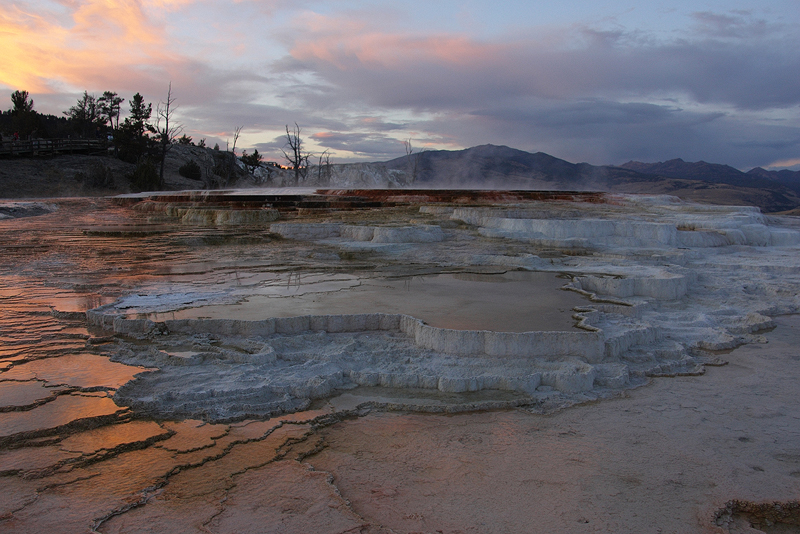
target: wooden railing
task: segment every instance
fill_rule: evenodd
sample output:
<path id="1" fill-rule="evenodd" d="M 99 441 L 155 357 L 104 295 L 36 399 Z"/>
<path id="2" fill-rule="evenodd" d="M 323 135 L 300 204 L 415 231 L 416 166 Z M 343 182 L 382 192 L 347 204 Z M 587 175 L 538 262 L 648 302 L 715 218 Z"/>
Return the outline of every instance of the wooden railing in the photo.
<path id="1" fill-rule="evenodd" d="M 50 139 L 12 140 L 5 138 L 0 143 L 0 157 L 7 156 L 16 156 L 49 155 L 71 153 L 84 153 L 105 152 L 110 144 L 105 139 L 68 139 L 70 138 Z"/>

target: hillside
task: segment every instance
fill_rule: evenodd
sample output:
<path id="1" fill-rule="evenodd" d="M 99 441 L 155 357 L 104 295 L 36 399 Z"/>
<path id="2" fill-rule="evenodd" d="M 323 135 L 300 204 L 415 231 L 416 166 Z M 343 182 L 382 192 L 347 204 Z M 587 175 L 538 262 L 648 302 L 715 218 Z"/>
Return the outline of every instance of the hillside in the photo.
<path id="1" fill-rule="evenodd" d="M 800 185 L 800 173 L 767 171 L 744 173 L 726 165 L 709 164 L 704 162 L 688 163 L 679 160 L 650 164 L 632 161 L 621 166 L 596 166 L 585 163 L 574 164 L 541 152 L 530 153 L 503 146 L 484 145 L 458 151 L 429 151 L 394 159 L 384 163 L 387 168 L 405 172 L 409 175 L 409 182 L 418 187 L 453 187 L 572 190 L 595 190 L 624 193 L 668 194 L 703 203 L 749 205 L 757 206 L 767 213 L 794 209 L 800 206 L 800 187 L 792 187 L 792 183 Z"/>
<path id="2" fill-rule="evenodd" d="M 132 192 L 129 178 L 136 166 L 107 155 L 73 155 L 30 157 L 17 157 L 0 159 L 0 198 L 10 199 L 79 196 L 105 196 Z M 194 189 L 205 189 L 212 181 L 211 172 L 215 162 L 213 149 L 192 146 L 174 145 L 166 157 L 164 177 L 168 190 Z M 193 180 L 180 175 L 179 168 L 189 161 L 195 161 L 201 169 L 201 179 Z M 239 186 L 253 186 L 254 182 L 243 169 L 237 168 Z"/>
<path id="3" fill-rule="evenodd" d="M 619 167 L 647 174 L 653 174 L 667 177 L 699 180 L 714 183 L 721 183 L 744 187 L 762 187 L 771 188 L 778 184 L 785 186 L 800 195 L 800 171 L 783 170 L 779 171 L 770 171 L 757 167 L 745 173 L 727 165 L 713 164 L 702 161 L 698 162 L 686 162 L 681 159 L 675 159 L 664 162 L 652 163 L 646 163 L 631 161 Z"/>
<path id="4" fill-rule="evenodd" d="M 703 162 L 689 163 L 679 159 L 656 163 L 629 162 L 620 166 L 596 166 L 585 163 L 572 163 L 541 152 L 531 153 L 503 146 L 483 145 L 458 151 L 424 151 L 384 162 L 341 164 L 310 168 L 305 179 L 296 184 L 291 170 L 262 166 L 249 175 L 240 164 L 236 169 L 236 179 L 229 187 L 273 187 L 398 188 L 404 187 L 599 191 L 644 194 L 667 194 L 702 203 L 757 206 L 767 213 L 800 209 L 800 172 L 766 170 L 757 168 L 745 173 L 728 166 Z M 0 198 L 113 195 L 130 191 L 129 177 L 135 167 L 110 157 L 72 155 L 49 158 L 21 158 L 0 160 Z M 224 185 L 214 171 L 222 153 L 208 148 L 174 145 L 165 163 L 165 181 L 168 190 L 217 188 Z M 179 175 L 179 167 L 192 160 L 201 168 L 201 179 L 193 180 Z"/>

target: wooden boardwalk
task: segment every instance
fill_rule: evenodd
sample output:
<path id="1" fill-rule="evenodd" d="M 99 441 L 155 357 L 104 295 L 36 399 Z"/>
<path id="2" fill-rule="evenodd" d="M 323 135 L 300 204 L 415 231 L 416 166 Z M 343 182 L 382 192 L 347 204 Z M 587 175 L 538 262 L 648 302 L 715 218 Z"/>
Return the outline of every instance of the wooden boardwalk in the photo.
<path id="1" fill-rule="evenodd" d="M 4 138 L 0 145 L 0 157 L 33 156 L 41 156 L 78 153 L 83 154 L 105 154 L 109 145 L 105 139 L 40 139 L 12 141 Z"/>

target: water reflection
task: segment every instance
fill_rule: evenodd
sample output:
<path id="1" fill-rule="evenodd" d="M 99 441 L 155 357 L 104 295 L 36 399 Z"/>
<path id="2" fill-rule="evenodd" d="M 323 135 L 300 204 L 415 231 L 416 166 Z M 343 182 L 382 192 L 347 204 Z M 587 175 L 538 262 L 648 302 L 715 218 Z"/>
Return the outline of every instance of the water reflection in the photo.
<path id="1" fill-rule="evenodd" d="M 187 474 L 212 459 L 226 459 L 225 473 L 242 472 L 277 455 L 288 436 L 302 437 L 308 428 L 296 426 L 280 432 L 281 420 L 246 426 L 215 425 L 212 429 L 199 422 L 173 423 L 134 419 L 131 410 L 112 401 L 118 387 L 146 369 L 111 362 L 105 352 L 105 333 L 87 331 L 84 311 L 113 301 L 133 288 L 174 283 L 205 285 L 221 284 L 241 288 L 277 280 L 273 273 L 265 273 L 272 265 L 293 265 L 290 246 L 272 246 L 264 228 L 247 229 L 248 239 L 237 238 L 234 230 L 184 228 L 138 231 L 147 227 L 147 215 L 120 207 L 105 199 L 61 199 L 55 212 L 36 217 L 0 220 L 0 474 L 4 490 L 0 505 L 0 530 L 27 532 L 101 532 L 113 527 L 113 518 L 148 499 L 178 473 Z M 246 442 L 260 446 L 263 453 L 238 459 L 230 453 Z M 188 522 L 167 522 L 184 533 Z M 289 287 L 301 285 L 299 276 L 290 278 Z M 191 476 L 188 485 L 196 487 L 198 480 Z M 315 417 L 309 414 L 292 417 Z"/>
<path id="2" fill-rule="evenodd" d="M 509 313 L 499 304 L 510 292 L 531 303 L 542 299 L 540 292 L 523 292 L 517 284 L 540 284 L 511 273 L 507 275 L 454 274 L 392 278 L 378 273 L 339 273 L 336 255 L 298 256 L 296 244 L 271 241 L 266 228 L 224 229 L 185 227 L 148 230 L 147 214 L 123 208 L 103 199 L 63 199 L 54 213 L 22 219 L 0 221 L 0 466 L 4 490 L 0 505 L 0 529 L 24 532 L 129 531 L 140 525 L 163 524 L 163 531 L 185 531 L 202 516 L 210 522 L 218 510 L 207 503 L 207 495 L 223 497 L 237 473 L 274 466 L 277 476 L 284 472 L 282 458 L 302 457 L 317 445 L 305 439 L 316 417 L 325 426 L 337 403 L 267 421 L 208 426 L 198 421 L 162 421 L 134 418 L 135 409 L 113 403 L 118 387 L 147 370 L 108 360 L 106 332 L 88 331 L 83 313 L 139 288 L 145 293 L 171 295 L 179 288 L 194 288 L 198 293 L 210 289 L 248 299 L 239 306 L 207 307 L 166 314 L 172 319 L 188 312 L 204 315 L 283 313 L 362 313 L 372 310 L 418 314 L 433 323 L 435 316 L 447 315 L 455 324 L 488 311 L 510 325 Z M 316 498 L 330 493 L 327 481 L 292 470 L 287 479 L 270 478 L 277 492 L 292 492 L 306 476 Z M 189 495 L 201 495 L 192 507 L 174 506 L 167 511 L 163 505 Z M 529 310 L 515 312 L 527 330 L 540 313 Z M 560 284 L 548 274 L 547 291 L 559 296 L 572 296 L 557 289 Z M 339 402 L 359 404 L 356 391 Z M 177 492 L 166 500 L 158 498 L 166 487 Z M 498 301 L 493 308 L 479 302 Z M 570 303 L 558 305 L 568 311 Z"/>

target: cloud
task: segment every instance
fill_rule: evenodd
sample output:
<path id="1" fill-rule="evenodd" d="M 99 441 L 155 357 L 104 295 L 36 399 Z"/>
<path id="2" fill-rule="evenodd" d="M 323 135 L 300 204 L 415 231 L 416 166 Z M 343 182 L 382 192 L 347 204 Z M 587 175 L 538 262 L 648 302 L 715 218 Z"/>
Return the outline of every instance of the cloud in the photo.
<path id="1" fill-rule="evenodd" d="M 165 97 L 167 85 L 171 80 L 182 104 L 195 104 L 219 99 L 232 88 L 241 96 L 248 97 L 259 90 L 249 86 L 269 83 L 268 79 L 249 68 L 235 65 L 215 66 L 204 59 L 180 53 L 165 18 L 171 13 L 191 5 L 195 0 L 90 0 L 82 2 L 63 2 L 63 14 L 30 6 L 25 9 L 16 6 L 0 12 L 0 47 L 4 52 L 0 57 L 0 84 L 15 89 L 25 89 L 32 93 L 78 93 L 88 89 L 89 93 L 110 90 L 130 95 L 138 91 L 153 101 Z"/>
<path id="2" fill-rule="evenodd" d="M 303 150 L 311 154 L 311 160 L 326 151 L 338 162 L 355 161 L 376 161 L 395 158 L 405 153 L 405 147 L 402 141 L 384 135 L 371 133 L 325 131 L 308 134 L 302 131 Z M 286 135 L 278 135 L 270 141 L 255 143 L 254 148 L 276 160 L 284 160 L 281 149 L 286 149 Z"/>
<path id="3" fill-rule="evenodd" d="M 529 150 L 542 150 L 576 161 L 620 163 L 629 159 L 657 160 L 675 157 L 721 161 L 745 168 L 798 153 L 800 125 L 800 32 L 794 27 L 759 20 L 749 12 L 693 13 L 690 18 L 694 25 L 660 35 L 615 26 L 610 29 L 581 25 L 482 39 L 459 33 L 433 34 L 382 30 L 357 17 L 315 16 L 297 19 L 305 30 L 301 38 L 285 37 L 290 54 L 273 64 L 275 73 L 307 76 L 316 82 L 294 95 L 310 107 L 324 106 L 330 113 L 346 114 L 358 109 L 405 115 L 404 129 L 455 147 L 498 142 Z M 352 123 L 346 137 L 335 139 L 340 149 L 369 138 L 377 130 Z M 784 125 L 772 120 L 782 115 Z"/>
<path id="4" fill-rule="evenodd" d="M 776 161 L 766 166 L 766 168 L 771 169 L 785 169 L 800 170 L 800 158 L 791 158 L 793 159 L 788 159 Z"/>
<path id="5" fill-rule="evenodd" d="M 749 119 L 732 114 L 686 110 L 672 105 L 656 105 L 648 103 L 622 103 L 604 100 L 570 102 L 536 102 L 526 106 L 486 108 L 471 114 L 449 114 L 438 116 L 425 123 L 413 123 L 412 127 L 457 139 L 467 147 L 486 143 L 503 144 L 533 152 L 541 151 L 575 162 L 584 161 L 595 164 L 621 164 L 628 160 L 661 161 L 679 157 L 690 161 L 705 160 L 747 169 L 779 159 L 781 154 L 800 154 L 800 127 L 777 124 L 752 123 Z"/>
<path id="6" fill-rule="evenodd" d="M 40 111 L 60 113 L 85 89 L 92 93 L 113 90 L 128 99 L 137 91 L 154 104 L 165 97 L 170 80 L 178 103 L 177 115 L 189 135 L 224 141 L 237 126 L 245 126 L 240 144 L 276 150 L 285 125 L 298 122 L 314 152 L 329 148 L 341 159 L 378 159 L 402 154 L 403 138 L 428 148 L 462 148 L 485 143 L 506 144 L 528 150 L 541 150 L 575 161 L 618 163 L 628 159 L 659 160 L 680 157 L 754 166 L 798 157 L 800 110 L 800 29 L 774 15 L 768 20 L 746 11 L 687 13 L 683 25 L 661 33 L 626 27 L 613 16 L 605 21 L 545 27 L 517 21 L 482 32 L 448 31 L 418 11 L 382 2 L 332 4 L 315 0 L 235 0 L 226 3 L 203 0 L 33 0 L 0 10 L 0 87 L 30 90 Z"/>
<path id="7" fill-rule="evenodd" d="M 226 128 L 232 128 L 259 116 L 231 117 L 230 103 L 247 103 L 258 97 L 274 80 L 249 66 L 228 62 L 216 64 L 206 58 L 181 53 L 167 19 L 172 13 L 190 7 L 196 0 L 89 0 L 83 2 L 61 1 L 61 10 L 47 9 L 43 5 L 16 6 L 0 11 L 0 47 L 4 52 L 0 57 L 0 86 L 27 90 L 33 95 L 40 111 L 56 114 L 74 104 L 76 96 L 86 90 L 97 95 L 105 90 L 115 91 L 128 100 L 136 91 L 155 104 L 166 97 L 167 86 L 171 82 L 178 106 L 177 116 L 186 123 L 188 132 L 220 132 L 222 120 L 200 125 L 200 119 L 228 117 Z M 123 104 L 123 114 L 127 109 L 127 104 Z"/>
<path id="8" fill-rule="evenodd" d="M 708 11 L 702 12 L 696 12 L 691 15 L 696 23 L 694 30 L 698 33 L 720 38 L 738 38 L 761 37 L 767 36 L 771 30 L 771 25 L 762 19 L 753 19 L 752 12 L 739 10 L 726 13 L 717 13 Z"/>
<path id="9" fill-rule="evenodd" d="M 381 117 L 373 116 L 368 116 L 366 117 L 354 117 L 353 120 L 354 124 L 358 127 L 372 131 L 391 131 L 404 130 L 407 125 L 397 122 L 388 122 Z"/>
<path id="10" fill-rule="evenodd" d="M 557 37 L 551 33 L 536 37 L 483 41 L 460 34 L 419 35 L 410 33 L 381 33 L 363 21 L 316 17 L 302 37 L 293 41 L 290 51 L 293 69 L 309 71 L 339 90 L 338 99 L 359 98 L 371 105 L 420 110 L 456 109 L 511 98 L 529 97 L 553 99 L 590 98 L 612 94 L 646 96 L 669 94 L 685 95 L 697 102 L 730 105 L 748 110 L 800 104 L 800 79 L 794 74 L 800 70 L 800 36 L 796 30 L 752 21 L 742 14 L 717 20 L 708 13 L 695 15 L 708 26 L 714 23 L 717 30 L 691 33 L 669 41 L 657 40 L 635 31 L 603 31 L 577 24 Z M 714 39 L 709 33 L 724 33 L 725 39 Z"/>
<path id="11" fill-rule="evenodd" d="M 359 156 L 366 156 L 372 159 L 378 159 L 386 157 L 396 157 L 403 154 L 405 149 L 403 142 L 397 139 L 374 133 L 319 132 L 310 136 L 319 146 L 344 152 L 349 152 Z"/>
<path id="12" fill-rule="evenodd" d="M 144 73 L 170 61 L 164 28 L 149 17 L 140 3 L 133 0 L 92 0 L 74 4 L 64 4 L 67 16 L 56 16 L 51 13 L 39 14 L 31 7 L 26 10 L 16 5 L 0 13 L 0 47 L 5 51 L 0 58 L 0 83 L 12 87 L 25 88 L 33 92 L 52 92 L 58 90 L 60 84 L 77 87 L 86 86 L 87 82 L 118 82 L 130 78 L 132 72 Z"/>
<path id="13" fill-rule="evenodd" d="M 198 128 L 203 127 L 207 131 L 228 132 L 239 126 L 244 127 L 244 132 L 264 131 L 269 132 L 283 132 L 287 126 L 296 123 L 300 126 L 304 137 L 313 129 L 320 129 L 343 130 L 348 128 L 347 124 L 341 121 L 313 111 L 288 109 L 281 107 L 249 102 L 227 102 L 223 104 L 216 103 L 209 105 L 204 105 L 181 110 L 193 126 Z"/>

